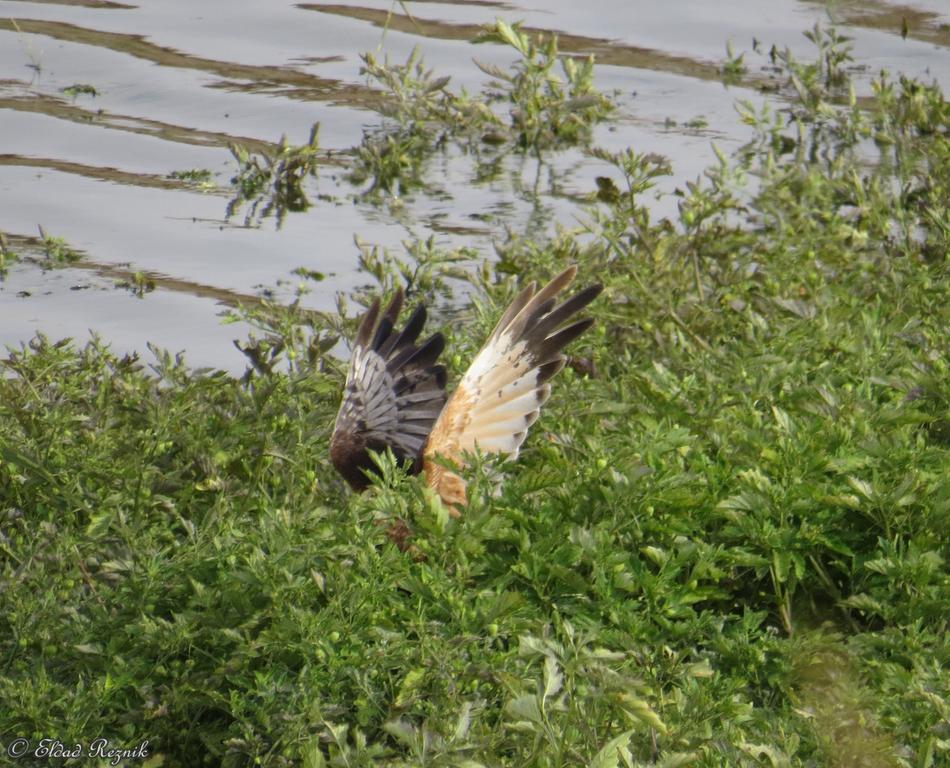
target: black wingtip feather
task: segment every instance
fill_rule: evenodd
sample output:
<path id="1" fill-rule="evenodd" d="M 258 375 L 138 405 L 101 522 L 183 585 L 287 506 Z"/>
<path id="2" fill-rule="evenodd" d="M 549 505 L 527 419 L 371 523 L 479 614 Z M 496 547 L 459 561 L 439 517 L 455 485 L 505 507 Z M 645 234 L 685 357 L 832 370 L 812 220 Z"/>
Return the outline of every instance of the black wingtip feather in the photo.
<path id="1" fill-rule="evenodd" d="M 539 385 L 546 383 L 565 367 L 566 360 L 563 355 L 559 354 L 555 359 L 538 366 L 537 383 Z"/>
<path id="2" fill-rule="evenodd" d="M 567 301 L 576 302 L 576 312 L 588 305 L 602 293 L 604 286 L 599 283 L 594 283 L 582 289 Z"/>
<path id="3" fill-rule="evenodd" d="M 389 317 L 387 312 L 380 320 L 371 345 L 372 350 L 379 352 L 389 338 L 393 331 L 394 323 Z"/>
<path id="4" fill-rule="evenodd" d="M 426 309 L 420 304 L 415 309 L 401 332 L 391 334 L 381 345 L 377 350 L 381 357 L 388 359 L 394 350 L 398 350 L 413 343 L 422 331 L 426 320 Z"/>
<path id="5" fill-rule="evenodd" d="M 526 318 L 524 329 L 521 333 L 525 336 L 531 334 L 538 325 L 544 323 L 548 314 L 555 308 L 556 303 L 556 299 L 552 297 L 540 303 L 533 310 L 530 316 Z"/>
<path id="6" fill-rule="evenodd" d="M 395 348 L 400 348 L 406 345 L 413 343 L 417 340 L 423 329 L 427 318 L 427 312 L 424 305 L 419 304 L 415 309 L 407 322 L 405 327 L 400 335 Z"/>
<path id="7" fill-rule="evenodd" d="M 380 299 L 376 298 L 361 320 L 359 325 L 354 347 L 367 347 L 376 324 L 380 309 Z"/>
<path id="8" fill-rule="evenodd" d="M 384 316 L 394 326 L 402 307 L 404 299 L 404 292 L 401 286 L 396 288 L 396 290 L 390 303 L 385 311 Z"/>
<path id="9" fill-rule="evenodd" d="M 371 348 L 379 353 L 389 339 L 395 326 L 403 304 L 404 296 L 403 289 L 398 286 L 389 304 L 383 313 L 372 341 Z M 374 306 L 378 305 L 378 300 L 374 302 Z"/>
<path id="10" fill-rule="evenodd" d="M 416 349 L 406 361 L 403 365 L 411 365 L 414 367 L 428 367 L 435 364 L 445 347 L 445 343 L 444 336 L 440 333 L 436 333 L 431 336 Z"/>
<path id="11" fill-rule="evenodd" d="M 444 338 L 440 332 L 430 337 L 418 347 L 411 345 L 407 345 L 394 354 L 387 362 L 387 370 L 394 374 L 402 369 L 410 367 L 419 368 L 434 364 L 444 348 Z"/>
<path id="12" fill-rule="evenodd" d="M 538 352 L 538 358 L 542 360 L 548 360 L 552 358 L 571 342 L 587 330 L 594 322 L 594 318 L 584 318 L 573 323 L 567 326 L 545 339 Z"/>
<path id="13" fill-rule="evenodd" d="M 601 293 L 603 286 L 599 284 L 594 284 L 581 290 L 560 304 L 538 323 L 537 332 L 546 336 L 588 305 Z"/>

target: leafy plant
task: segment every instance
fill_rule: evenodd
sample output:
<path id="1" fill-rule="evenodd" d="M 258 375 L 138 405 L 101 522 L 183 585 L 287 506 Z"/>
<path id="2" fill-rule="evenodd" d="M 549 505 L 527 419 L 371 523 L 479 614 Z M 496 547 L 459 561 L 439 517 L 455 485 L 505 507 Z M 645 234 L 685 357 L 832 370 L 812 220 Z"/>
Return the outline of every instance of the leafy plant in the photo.
<path id="1" fill-rule="evenodd" d="M 737 57 L 735 54 L 730 40 L 726 46 L 726 52 L 727 56 L 722 66 L 722 71 L 723 77 L 726 82 L 737 82 L 748 70 L 744 62 L 744 53 L 740 53 Z"/>
<path id="2" fill-rule="evenodd" d="M 306 284 L 300 283 L 296 290 L 294 300 L 288 305 L 278 304 L 265 298 L 256 304 L 227 310 L 221 314 L 227 323 L 242 321 L 264 333 L 259 339 L 253 332 L 247 341 L 234 340 L 235 345 L 245 356 L 250 364 L 242 379 L 247 383 L 259 376 L 271 376 L 284 369 L 299 374 L 324 364 L 327 354 L 338 342 L 342 325 L 326 314 L 307 309 L 301 304 L 308 291 Z M 318 277 L 297 272 L 307 280 L 319 279 Z"/>
<path id="3" fill-rule="evenodd" d="M 281 225 L 287 211 L 298 212 L 307 210 L 311 204 L 304 188 L 306 178 L 316 176 L 320 160 L 319 137 L 319 122 L 313 125 L 307 144 L 297 146 L 290 145 L 284 136 L 274 149 L 255 153 L 240 145 L 232 144 L 229 148 L 239 166 L 238 173 L 230 182 L 236 187 L 236 194 L 227 206 L 227 218 L 231 217 L 246 203 L 251 203 L 244 222 L 249 223 L 256 218 L 261 220 L 275 214 L 277 226 Z"/>
<path id="4" fill-rule="evenodd" d="M 155 290 L 155 284 L 154 279 L 144 272 L 140 271 L 135 271 L 128 280 L 119 282 L 118 281 L 117 286 L 126 289 L 133 295 L 139 298 L 144 298 L 145 294 Z"/>
<path id="5" fill-rule="evenodd" d="M 398 197 L 413 187 L 419 185 L 424 168 L 424 164 L 430 154 L 427 141 L 418 134 L 410 132 L 403 134 L 383 133 L 377 136 L 366 134 L 361 144 L 356 150 L 356 161 L 349 177 L 356 184 L 372 181 L 364 194 L 370 196 L 385 192 Z"/>
<path id="6" fill-rule="evenodd" d="M 485 93 L 492 99 L 508 101 L 511 105 L 509 112 L 511 130 L 519 147 L 539 152 L 545 148 L 583 143 L 589 139 L 592 126 L 607 118 L 612 108 L 610 101 L 596 90 L 593 83 L 594 58 L 590 56 L 581 61 L 559 54 L 556 36 L 541 37 L 535 42 L 516 24 L 510 25 L 499 19 L 474 40 L 478 43 L 503 43 L 515 49 L 522 58 L 513 65 L 511 74 L 484 63 L 475 63 L 498 82 L 494 88 Z M 555 64 L 560 64 L 561 76 L 554 72 Z"/>
<path id="7" fill-rule="evenodd" d="M 437 247 L 434 236 L 423 240 L 408 240 L 403 243 L 407 258 L 400 258 L 385 249 L 367 244 L 357 238 L 356 243 L 359 250 L 358 262 L 361 270 L 373 278 L 372 291 L 391 291 L 402 285 L 408 297 L 432 303 L 438 298 L 449 298 L 454 294 L 451 286 L 470 282 L 471 277 L 468 271 L 460 265 L 473 261 L 475 254 L 465 249 L 447 252 Z M 368 297 L 361 302 L 368 306 L 372 299 Z M 361 290 L 356 296 L 360 299 Z"/>
<path id="8" fill-rule="evenodd" d="M 61 89 L 61 92 L 70 97 L 75 98 L 80 95 L 86 95 L 95 97 L 99 95 L 99 91 L 93 86 L 89 84 L 84 84 L 78 83 Z"/>
<path id="9" fill-rule="evenodd" d="M 419 48 L 415 46 L 404 64 L 393 64 L 386 58 L 384 62 L 378 62 L 374 55 L 368 52 L 361 55 L 363 65 L 360 72 L 383 88 L 383 100 L 378 110 L 385 116 L 393 120 L 402 128 L 411 133 L 426 135 L 435 131 L 450 132 L 457 117 L 455 97 L 447 88 L 450 77 L 434 77 L 431 69 L 427 69 L 419 53 Z M 431 138 L 437 143 L 437 134 Z"/>
<path id="10" fill-rule="evenodd" d="M 189 183 L 194 185 L 200 189 L 205 190 L 214 189 L 213 174 L 209 169 L 189 169 L 172 171 L 168 175 L 169 178 Z"/>
<path id="11" fill-rule="evenodd" d="M 16 263 L 19 259 L 16 253 L 10 249 L 6 236 L 1 230 L 0 232 L 0 279 L 5 278 L 11 264 Z"/>
<path id="12" fill-rule="evenodd" d="M 593 83 L 593 56 L 582 61 L 559 54 L 556 38 L 539 36 L 536 44 L 519 27 L 500 20 L 477 37 L 474 42 L 499 42 L 514 47 L 522 57 L 511 73 L 483 64 L 477 65 L 496 80 L 483 94 L 453 93 L 448 89 L 449 77 L 434 77 L 414 48 L 404 65 L 378 61 L 371 53 L 364 54 L 362 72 L 383 88 L 379 111 L 394 124 L 365 132 L 361 144 L 355 150 L 355 161 L 349 179 L 358 184 L 370 183 L 364 194 L 373 197 L 385 192 L 396 197 L 423 183 L 425 165 L 433 152 L 453 141 L 477 155 L 487 146 L 497 155 L 511 142 L 520 150 L 533 152 L 588 143 L 592 126 L 606 118 L 612 109 L 611 101 L 597 91 Z M 509 121 L 505 123 L 491 107 L 493 100 L 510 102 Z M 563 77 L 553 71 L 559 62 Z"/>
<path id="13" fill-rule="evenodd" d="M 81 254 L 69 246 L 64 238 L 51 236 L 47 234 L 42 226 L 38 226 L 44 254 L 43 264 L 44 268 L 53 268 L 65 266 L 81 259 Z"/>

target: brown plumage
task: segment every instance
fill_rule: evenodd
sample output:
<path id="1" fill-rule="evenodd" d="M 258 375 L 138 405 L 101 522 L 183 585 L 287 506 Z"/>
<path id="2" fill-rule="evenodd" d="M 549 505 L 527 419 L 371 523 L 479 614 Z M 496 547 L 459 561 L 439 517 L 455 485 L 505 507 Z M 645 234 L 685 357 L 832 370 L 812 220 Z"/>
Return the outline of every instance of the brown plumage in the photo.
<path id="1" fill-rule="evenodd" d="M 361 490 L 369 484 L 364 470 L 375 470 L 368 450 L 383 452 L 388 446 L 399 460 L 410 462 L 415 473 L 421 470 L 421 453 L 426 440 L 445 403 L 446 370 L 436 362 L 444 347 L 442 334 L 434 334 L 419 346 L 415 343 L 421 332 L 426 318 L 425 307 L 418 306 L 400 333 L 394 329 L 403 301 L 403 291 L 399 289 L 380 318 L 380 300 L 374 302 L 360 324 L 354 346 L 343 398 L 331 441 L 331 461 L 355 491 Z"/>
<path id="2" fill-rule="evenodd" d="M 440 333 L 418 346 L 414 345 L 425 322 L 425 308 L 419 305 L 401 333 L 394 330 L 404 295 L 400 289 L 381 317 L 378 299 L 360 322 L 342 403 L 331 441 L 331 458 L 336 468 L 356 491 L 369 484 L 364 471 L 374 469 L 368 450 L 383 451 L 388 447 L 416 473 L 425 470 L 428 482 L 447 505 L 466 505 L 465 480 L 433 460 L 437 455 L 462 466 L 464 453 L 476 450 L 516 457 L 530 427 L 550 393 L 550 379 L 565 366 L 564 347 L 592 325 L 592 318 L 569 321 L 601 292 L 601 285 L 588 286 L 559 304 L 555 297 L 571 283 L 577 271 L 572 265 L 539 290 L 530 283 L 508 307 L 450 399 L 446 403 L 444 367 L 435 363 L 445 343 Z"/>

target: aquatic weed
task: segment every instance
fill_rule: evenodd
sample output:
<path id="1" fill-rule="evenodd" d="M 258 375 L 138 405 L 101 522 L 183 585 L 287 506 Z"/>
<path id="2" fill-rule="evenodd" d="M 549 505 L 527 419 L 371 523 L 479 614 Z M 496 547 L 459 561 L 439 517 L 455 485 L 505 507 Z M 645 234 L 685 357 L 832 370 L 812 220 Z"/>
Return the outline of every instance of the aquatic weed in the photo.
<path id="1" fill-rule="evenodd" d="M 522 30 L 520 23 L 509 24 L 499 19 L 474 39 L 476 43 L 503 43 L 515 49 L 521 57 L 512 67 L 510 72 L 475 61 L 481 69 L 495 79 L 496 84 L 484 94 L 491 99 L 509 101 L 510 128 L 520 148 L 538 153 L 545 149 L 587 142 L 593 125 L 606 119 L 613 107 L 609 99 L 595 89 L 593 82 L 594 57 L 579 59 L 559 53 L 556 36 L 539 36 L 534 40 Z M 561 76 L 554 72 L 555 64 L 560 64 Z"/>
<path id="2" fill-rule="evenodd" d="M 747 73 L 748 69 L 744 61 L 745 53 L 740 53 L 738 56 L 734 53 L 731 41 L 726 44 L 726 58 L 722 65 L 721 69 L 724 81 L 728 83 L 735 83 L 739 81 L 743 75 Z"/>
<path id="3" fill-rule="evenodd" d="M 319 144 L 319 123 L 314 123 L 307 143 L 299 146 L 291 145 L 284 135 L 275 148 L 254 152 L 234 143 L 228 147 L 239 166 L 238 173 L 231 181 L 237 192 L 227 206 L 226 217 L 231 218 L 246 202 L 251 204 L 245 216 L 245 224 L 275 215 L 278 228 L 288 212 L 301 212 L 309 209 L 310 201 L 304 188 L 304 182 L 309 177 L 315 177 L 321 160 Z"/>
<path id="4" fill-rule="evenodd" d="M 117 282 L 116 286 L 125 289 L 138 298 L 144 298 L 145 294 L 155 290 L 155 283 L 153 278 L 143 271 L 136 271 L 131 274 L 127 280 Z"/>
<path id="5" fill-rule="evenodd" d="M 99 95 L 98 89 L 94 85 L 79 83 L 77 83 L 70 86 L 62 88 L 61 91 L 64 95 L 68 96 L 74 99 L 80 95 L 85 95 L 95 97 Z"/>
<path id="6" fill-rule="evenodd" d="M 10 249 L 5 233 L 0 230 L 0 280 L 6 277 L 11 264 L 16 263 L 19 259 L 16 253 Z"/>
<path id="7" fill-rule="evenodd" d="M 81 259 L 82 255 L 70 246 L 64 238 L 48 235 L 42 226 L 38 225 L 44 256 L 42 264 L 47 269 L 65 266 Z"/>
<path id="8" fill-rule="evenodd" d="M 425 165 L 432 153 L 452 142 L 477 155 L 487 146 L 494 156 L 504 152 L 509 144 L 534 153 L 588 143 L 592 126 L 606 119 L 613 107 L 608 98 L 596 90 L 593 83 L 594 57 L 581 60 L 559 53 L 556 37 L 539 35 L 536 42 L 516 24 L 510 25 L 499 19 L 472 41 L 478 43 L 496 42 L 514 47 L 521 56 L 509 72 L 476 62 L 481 69 L 495 79 L 481 94 L 454 93 L 449 90 L 449 77 L 434 77 L 415 48 L 403 65 L 378 60 L 370 53 L 364 54 L 362 72 L 384 89 L 380 112 L 394 124 L 365 132 L 362 142 L 355 150 L 355 162 L 349 178 L 357 184 L 372 181 L 364 194 L 372 197 L 384 192 L 396 196 L 423 184 Z M 492 108 L 492 103 L 502 101 L 510 103 L 507 123 Z M 558 63 L 562 74 L 553 72 Z"/>

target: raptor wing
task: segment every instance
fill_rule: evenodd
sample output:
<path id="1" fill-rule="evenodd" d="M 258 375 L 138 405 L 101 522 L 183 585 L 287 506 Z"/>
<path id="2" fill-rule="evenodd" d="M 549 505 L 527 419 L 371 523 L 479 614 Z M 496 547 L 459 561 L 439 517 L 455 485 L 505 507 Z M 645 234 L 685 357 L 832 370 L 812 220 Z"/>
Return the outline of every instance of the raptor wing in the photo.
<path id="1" fill-rule="evenodd" d="M 591 318 L 569 321 L 601 292 L 603 286 L 591 285 L 558 304 L 556 296 L 574 280 L 576 267 L 571 266 L 538 291 L 532 282 L 516 298 L 507 309 L 442 411 L 429 436 L 423 451 L 424 468 L 428 482 L 447 504 L 464 506 L 466 502 L 465 483 L 459 476 L 432 460 L 437 455 L 461 464 L 463 453 L 477 448 L 485 453 L 497 453 L 516 458 L 530 426 L 538 417 L 542 406 L 550 395 L 550 380 L 565 364 L 564 347 L 593 324 Z"/>
<path id="2" fill-rule="evenodd" d="M 399 288 L 390 304 L 382 313 L 379 299 L 375 301 L 361 321 L 354 344 L 343 397 L 331 440 L 331 458 L 335 466 L 354 489 L 361 490 L 369 483 L 364 471 L 375 469 L 368 451 L 383 451 L 389 447 L 397 458 L 411 463 L 414 472 L 420 472 L 422 448 L 446 401 L 445 387 L 446 377 L 445 367 L 436 363 L 444 347 L 443 335 L 435 334 L 417 345 L 426 320 L 426 309 L 421 304 L 414 310 L 401 331 L 396 329 L 396 322 L 405 297 Z"/>

